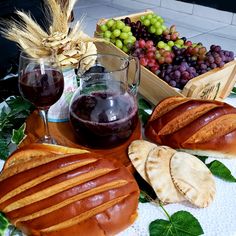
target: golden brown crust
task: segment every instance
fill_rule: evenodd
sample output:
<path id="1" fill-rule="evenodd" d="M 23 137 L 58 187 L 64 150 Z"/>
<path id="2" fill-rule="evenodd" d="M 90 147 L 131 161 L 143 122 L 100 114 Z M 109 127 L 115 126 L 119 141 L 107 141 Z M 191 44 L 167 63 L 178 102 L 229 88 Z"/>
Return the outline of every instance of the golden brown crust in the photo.
<path id="1" fill-rule="evenodd" d="M 47 236 L 60 235 L 114 235 L 132 224 L 137 215 L 137 209 L 139 193 L 138 185 L 133 177 L 125 167 L 116 161 L 109 161 L 94 153 L 83 153 L 79 154 L 70 154 L 62 155 L 58 158 L 49 159 L 49 156 L 34 157 L 33 159 L 25 159 L 23 163 L 27 168 L 19 169 L 23 165 L 18 162 L 9 166 L 0 174 L 0 188 L 3 190 L 0 194 L 0 210 L 4 212 L 9 219 L 13 223 L 28 235 L 43 235 Z M 9 172 L 14 174 L 4 174 Z"/>
<path id="2" fill-rule="evenodd" d="M 174 148 L 181 149 L 186 149 L 201 150 L 221 152 L 226 154 L 230 153 L 236 156 L 236 124 L 235 120 L 236 116 L 236 108 L 222 102 L 206 100 L 189 99 L 186 102 L 179 104 L 155 119 L 149 120 L 145 131 L 147 137 L 156 143 L 163 145 L 167 145 Z M 161 103 L 154 109 L 153 113 L 160 109 Z M 173 102 L 174 98 L 168 98 Z M 178 98 L 177 102 L 179 102 Z"/>

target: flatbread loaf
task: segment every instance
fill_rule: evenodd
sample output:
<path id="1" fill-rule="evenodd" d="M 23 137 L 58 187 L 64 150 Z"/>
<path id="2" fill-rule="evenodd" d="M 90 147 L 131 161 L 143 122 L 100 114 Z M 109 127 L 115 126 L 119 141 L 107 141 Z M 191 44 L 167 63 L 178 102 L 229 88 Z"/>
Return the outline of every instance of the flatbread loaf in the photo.
<path id="1" fill-rule="evenodd" d="M 170 166 L 170 170 L 171 176 L 176 187 L 179 191 L 183 193 L 186 198 L 194 205 L 201 208 L 206 207 L 212 202 L 215 195 L 216 189 L 214 180 L 213 176 L 210 171 L 203 162 L 196 157 L 192 155 L 182 152 L 177 152 L 171 157 Z"/>
<path id="2" fill-rule="evenodd" d="M 182 195 L 176 188 L 172 180 L 170 173 L 169 165 L 171 157 L 177 152 L 173 149 L 165 146 L 161 146 L 153 149 L 148 155 L 148 157 L 146 163 L 146 172 L 149 180 L 156 194 L 160 200 L 164 203 L 172 203 L 181 202 L 185 200 L 185 199 Z"/>
<path id="3" fill-rule="evenodd" d="M 134 140 L 130 145 L 128 149 L 128 154 L 131 161 L 133 165 L 138 172 L 142 177 L 143 179 L 149 183 L 148 180 L 148 178 L 145 171 L 145 166 L 146 160 L 150 151 L 154 148 L 158 146 L 150 142 L 143 140 Z"/>

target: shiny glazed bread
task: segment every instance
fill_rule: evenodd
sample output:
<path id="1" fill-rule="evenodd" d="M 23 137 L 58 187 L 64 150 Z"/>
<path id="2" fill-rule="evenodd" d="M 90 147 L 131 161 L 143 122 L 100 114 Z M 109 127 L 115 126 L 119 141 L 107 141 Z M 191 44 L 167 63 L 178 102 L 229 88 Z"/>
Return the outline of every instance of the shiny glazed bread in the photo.
<path id="1" fill-rule="evenodd" d="M 139 194 L 139 189 L 135 180 L 126 168 L 117 162 L 104 159 L 93 153 L 70 154 L 50 154 L 46 156 L 34 156 L 34 158 L 21 158 L 21 162 L 16 162 L 3 170 L 0 175 L 0 211 L 4 212 L 10 221 L 27 235 L 63 236 L 84 235 L 98 236 L 103 235 L 113 235 L 123 230 L 134 222 L 137 216 L 137 209 Z"/>
<path id="2" fill-rule="evenodd" d="M 226 103 L 210 100 L 199 100 L 181 97 L 170 97 L 161 101 L 155 108 L 149 120 L 145 129 L 146 137 L 158 144 L 169 146 L 176 149 L 184 149 L 191 153 L 201 155 L 213 155 L 216 157 L 224 157 L 232 158 L 236 157 L 236 108 Z"/>

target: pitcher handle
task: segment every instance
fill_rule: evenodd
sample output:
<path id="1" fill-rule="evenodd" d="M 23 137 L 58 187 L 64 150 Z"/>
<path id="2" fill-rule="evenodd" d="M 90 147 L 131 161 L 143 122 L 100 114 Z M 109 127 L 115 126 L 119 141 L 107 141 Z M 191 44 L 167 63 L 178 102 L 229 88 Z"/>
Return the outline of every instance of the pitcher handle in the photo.
<path id="1" fill-rule="evenodd" d="M 129 62 L 130 61 L 134 60 L 135 62 L 135 71 L 132 82 L 130 85 L 130 92 L 134 95 L 136 96 L 138 91 L 138 88 L 140 84 L 140 65 L 138 57 L 130 56 L 128 58 Z M 129 69 L 130 71 L 130 66 Z"/>

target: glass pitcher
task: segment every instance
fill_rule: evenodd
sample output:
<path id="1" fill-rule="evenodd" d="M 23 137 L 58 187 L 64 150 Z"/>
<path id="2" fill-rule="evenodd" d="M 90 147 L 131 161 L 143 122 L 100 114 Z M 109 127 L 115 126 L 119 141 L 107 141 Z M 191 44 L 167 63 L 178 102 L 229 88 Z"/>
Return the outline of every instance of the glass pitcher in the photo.
<path id="1" fill-rule="evenodd" d="M 110 148 L 120 144 L 129 138 L 138 123 L 138 109 L 136 97 L 140 80 L 140 68 L 138 59 L 134 57 L 129 57 L 125 58 L 117 55 L 107 54 L 93 54 L 85 57 L 80 60 L 78 70 L 78 76 L 80 80 L 80 85 L 73 97 L 70 106 L 70 121 L 77 138 L 79 144 L 94 148 Z"/>

